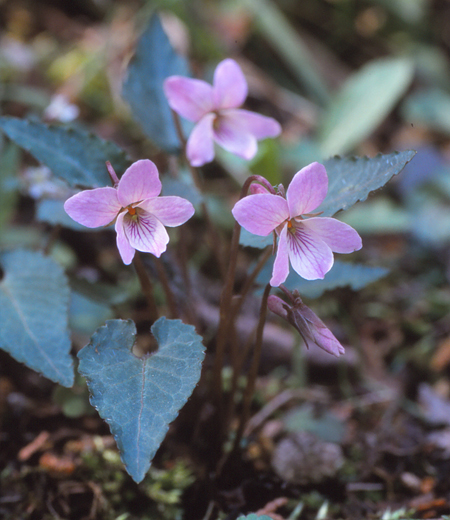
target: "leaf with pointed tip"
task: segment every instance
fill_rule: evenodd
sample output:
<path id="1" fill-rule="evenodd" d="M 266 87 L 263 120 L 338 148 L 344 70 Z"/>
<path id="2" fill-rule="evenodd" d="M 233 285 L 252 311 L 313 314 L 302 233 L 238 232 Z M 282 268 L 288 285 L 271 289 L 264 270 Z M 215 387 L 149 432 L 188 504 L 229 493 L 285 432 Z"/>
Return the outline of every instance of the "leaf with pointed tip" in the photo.
<path id="1" fill-rule="evenodd" d="M 327 171 L 329 183 L 327 196 L 321 205 L 315 211 L 324 213 L 320 216 L 331 216 L 338 211 L 347 209 L 357 202 L 366 200 L 369 193 L 385 185 L 393 176 L 398 174 L 414 156 L 416 152 L 412 150 L 396 152 L 384 155 L 380 154 L 372 158 L 364 157 L 349 157 L 345 158 L 335 157 L 328 160 L 323 163 Z"/>
<path id="2" fill-rule="evenodd" d="M 181 146 L 176 130 L 172 114 L 163 90 L 163 83 L 166 78 L 173 75 L 190 76 L 187 60 L 176 53 L 163 29 L 159 16 L 155 13 L 151 18 L 148 25 L 139 39 L 136 52 L 128 67 L 125 81 L 123 85 L 122 94 L 124 98 L 130 105 L 133 115 L 150 139 L 161 148 L 170 153 L 178 152 Z M 188 122 L 183 120 L 182 125 L 186 135 L 191 126 Z"/>
<path id="3" fill-rule="evenodd" d="M 72 386 L 74 378 L 73 361 L 69 353 L 71 345 L 68 329 L 68 316 L 69 290 L 67 280 L 60 266 L 51 259 L 33 251 L 19 250 L 0 254 L 0 261 L 3 277 L 0 282 L 0 347 L 12 355 L 16 360 L 41 373 L 46 377 L 67 387 Z"/>
<path id="4" fill-rule="evenodd" d="M 283 285 L 291 291 L 297 289 L 301 296 L 309 298 L 316 298 L 322 295 L 325 291 L 347 286 L 354 290 L 359 290 L 368 285 L 387 275 L 389 271 L 381 267 L 373 267 L 336 260 L 331 270 L 326 274 L 324 279 L 312 280 L 306 280 L 299 276 L 295 271 L 291 270 L 286 281 Z M 257 278 L 257 283 L 263 285 L 267 284 L 271 277 L 273 266 L 273 258 L 264 267 L 259 274 Z"/>
<path id="5" fill-rule="evenodd" d="M 136 482 L 142 481 L 150 466 L 151 461 L 165 436 L 170 424 L 174 419 L 193 391 L 200 377 L 201 366 L 204 356 L 204 347 L 193 326 L 184 324 L 179 320 L 168 320 L 163 317 L 154 323 L 151 330 L 159 346 L 158 351 L 142 358 L 136 357 L 131 351 L 135 341 L 136 330 L 135 325 L 131 320 L 110 320 L 93 335 L 90 343 L 77 354 L 80 360 L 79 372 L 86 378 L 91 395 L 91 403 L 98 411 L 101 417 L 106 420 L 116 441 L 127 471 Z"/>
<path id="6" fill-rule="evenodd" d="M 116 145 L 78 127 L 58 125 L 49 125 L 42 122 L 6 117 L 0 117 L 0 129 L 15 143 L 26 150 L 39 161 L 51 169 L 54 175 L 63 179 L 71 186 L 78 186 L 90 188 L 110 185 L 111 181 L 106 170 L 105 162 L 110 161 L 119 175 L 130 165 L 125 153 Z"/>

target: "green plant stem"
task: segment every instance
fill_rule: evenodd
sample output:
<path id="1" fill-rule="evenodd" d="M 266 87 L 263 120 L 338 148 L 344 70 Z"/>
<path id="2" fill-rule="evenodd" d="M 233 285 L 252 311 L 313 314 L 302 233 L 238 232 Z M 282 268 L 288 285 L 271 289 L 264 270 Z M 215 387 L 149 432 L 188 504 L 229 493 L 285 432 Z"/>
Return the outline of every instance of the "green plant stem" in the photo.
<path id="1" fill-rule="evenodd" d="M 147 300 L 150 321 L 153 323 L 159 318 L 157 307 L 154 298 L 153 285 L 144 266 L 139 252 L 137 250 L 133 260 L 133 264 L 136 270 L 137 275 L 142 288 L 142 290 Z"/>
<path id="2" fill-rule="evenodd" d="M 263 333 L 267 311 L 267 301 L 271 288 L 270 284 L 267 284 L 264 291 L 261 303 L 259 322 L 257 327 L 255 344 L 252 362 L 250 367 L 246 386 L 243 397 L 242 410 L 238 428 L 235 439 L 232 452 L 236 452 L 239 448 L 243 433 L 250 414 L 250 409 L 260 362 L 262 347 Z"/>

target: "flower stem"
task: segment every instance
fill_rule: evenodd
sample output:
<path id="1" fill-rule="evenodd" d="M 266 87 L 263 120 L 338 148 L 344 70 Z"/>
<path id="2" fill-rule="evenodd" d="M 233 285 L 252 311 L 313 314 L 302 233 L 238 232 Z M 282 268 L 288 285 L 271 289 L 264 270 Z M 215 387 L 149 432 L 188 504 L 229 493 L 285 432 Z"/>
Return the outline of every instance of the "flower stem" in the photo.
<path id="1" fill-rule="evenodd" d="M 241 416 L 232 451 L 234 452 L 238 450 L 246 424 L 250 414 L 250 409 L 260 362 L 262 347 L 263 332 L 264 328 L 267 311 L 267 301 L 271 288 L 270 284 L 267 284 L 264 291 L 261 303 L 260 316 L 256 332 L 256 338 L 252 361 L 247 380 L 247 384 L 244 392 Z"/>
<path id="2" fill-rule="evenodd" d="M 154 301 L 153 285 L 144 266 L 139 252 L 137 250 L 133 260 L 133 264 L 136 270 L 137 275 L 142 288 L 142 290 L 147 300 L 150 321 L 153 323 L 157 320 L 159 316 L 155 300 Z"/>
<path id="3" fill-rule="evenodd" d="M 204 200 L 200 204 L 201 210 L 204 216 L 210 240 L 210 245 L 216 260 L 222 279 L 224 278 L 226 272 L 226 268 L 219 235 L 212 221 L 206 204 Z M 183 132 L 178 114 L 172 110 L 172 113 L 177 134 L 186 156 L 186 140 Z M 189 161 L 187 161 L 188 167 L 194 184 L 199 192 L 202 193 L 202 184 L 198 170 L 198 169 L 192 166 Z"/>
<path id="4" fill-rule="evenodd" d="M 160 258 L 155 258 L 155 263 L 159 279 L 165 294 L 170 314 L 170 318 L 178 318 L 178 310 L 176 302 L 174 295 L 170 286 L 169 280 L 163 263 Z"/>
<path id="5" fill-rule="evenodd" d="M 216 403 L 220 412 L 222 409 L 222 371 L 226 347 L 230 336 L 229 331 L 237 312 L 233 312 L 232 305 L 232 300 L 238 251 L 239 247 L 240 230 L 241 226 L 235 221 L 231 243 L 228 264 L 228 270 L 225 279 L 220 302 L 220 319 L 216 339 L 216 350 L 212 374 L 213 390 Z M 264 178 L 255 175 L 249 177 L 245 182 L 241 190 L 240 199 L 247 195 L 250 184 L 255 181 L 260 182 L 263 180 L 267 182 Z M 253 274 L 256 278 L 257 272 Z"/>
<path id="6" fill-rule="evenodd" d="M 106 161 L 106 167 L 113 183 L 114 188 L 118 188 L 117 187 L 119 183 L 119 180 L 115 171 L 110 162 L 111 161 Z"/>

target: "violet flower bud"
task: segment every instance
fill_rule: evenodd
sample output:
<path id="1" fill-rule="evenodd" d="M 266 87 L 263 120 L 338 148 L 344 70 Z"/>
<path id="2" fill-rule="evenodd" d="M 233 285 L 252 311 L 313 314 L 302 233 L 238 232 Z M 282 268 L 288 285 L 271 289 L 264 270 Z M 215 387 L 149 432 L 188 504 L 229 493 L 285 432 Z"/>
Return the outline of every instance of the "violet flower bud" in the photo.
<path id="1" fill-rule="evenodd" d="M 284 319 L 297 329 L 304 341 L 307 348 L 314 345 L 337 357 L 345 353 L 344 347 L 339 342 L 327 327 L 313 311 L 303 303 L 300 297 L 294 293 L 293 298 L 293 304 L 289 304 L 280 298 L 274 295 L 269 295 L 267 305 L 270 310 Z"/>

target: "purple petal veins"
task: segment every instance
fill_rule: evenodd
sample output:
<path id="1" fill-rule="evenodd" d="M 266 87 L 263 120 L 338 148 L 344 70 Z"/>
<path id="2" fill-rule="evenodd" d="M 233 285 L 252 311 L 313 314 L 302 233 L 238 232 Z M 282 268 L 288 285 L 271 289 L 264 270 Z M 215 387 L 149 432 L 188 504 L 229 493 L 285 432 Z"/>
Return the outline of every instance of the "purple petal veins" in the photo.
<path id="1" fill-rule="evenodd" d="M 279 237 L 277 253 L 270 282 L 271 286 L 278 286 L 285 281 L 289 273 L 289 262 L 296 273 L 308 280 L 323 279 L 334 263 L 333 252 L 350 253 L 362 248 L 362 241 L 357 232 L 348 225 L 332 218 L 324 217 L 304 218 L 304 214 L 309 213 L 316 209 L 325 198 L 328 187 L 328 179 L 324 166 L 318 163 L 313 163 L 296 173 L 286 191 L 286 198 L 283 197 L 284 189 L 280 184 L 277 195 L 270 194 L 258 184 L 254 189 L 250 188 L 250 194 L 237 202 L 232 211 L 237 222 L 248 231 L 257 235 L 266 236 L 275 231 Z"/>
<path id="2" fill-rule="evenodd" d="M 117 245 L 121 258 L 126 265 L 130 264 L 134 258 L 135 250 L 151 253 L 158 257 L 166 250 L 169 237 L 164 226 L 177 226 L 186 222 L 194 213 L 194 208 L 190 202 L 180 197 L 158 197 L 161 191 L 161 184 L 158 171 L 154 163 L 149 160 L 141 160 L 132 164 L 126 171 L 118 182 L 116 188 L 105 187 L 81 192 L 68 199 L 64 206 L 67 213 L 76 221 L 88 227 L 94 228 L 107 225 L 115 221 L 115 227 L 117 235 Z"/>

